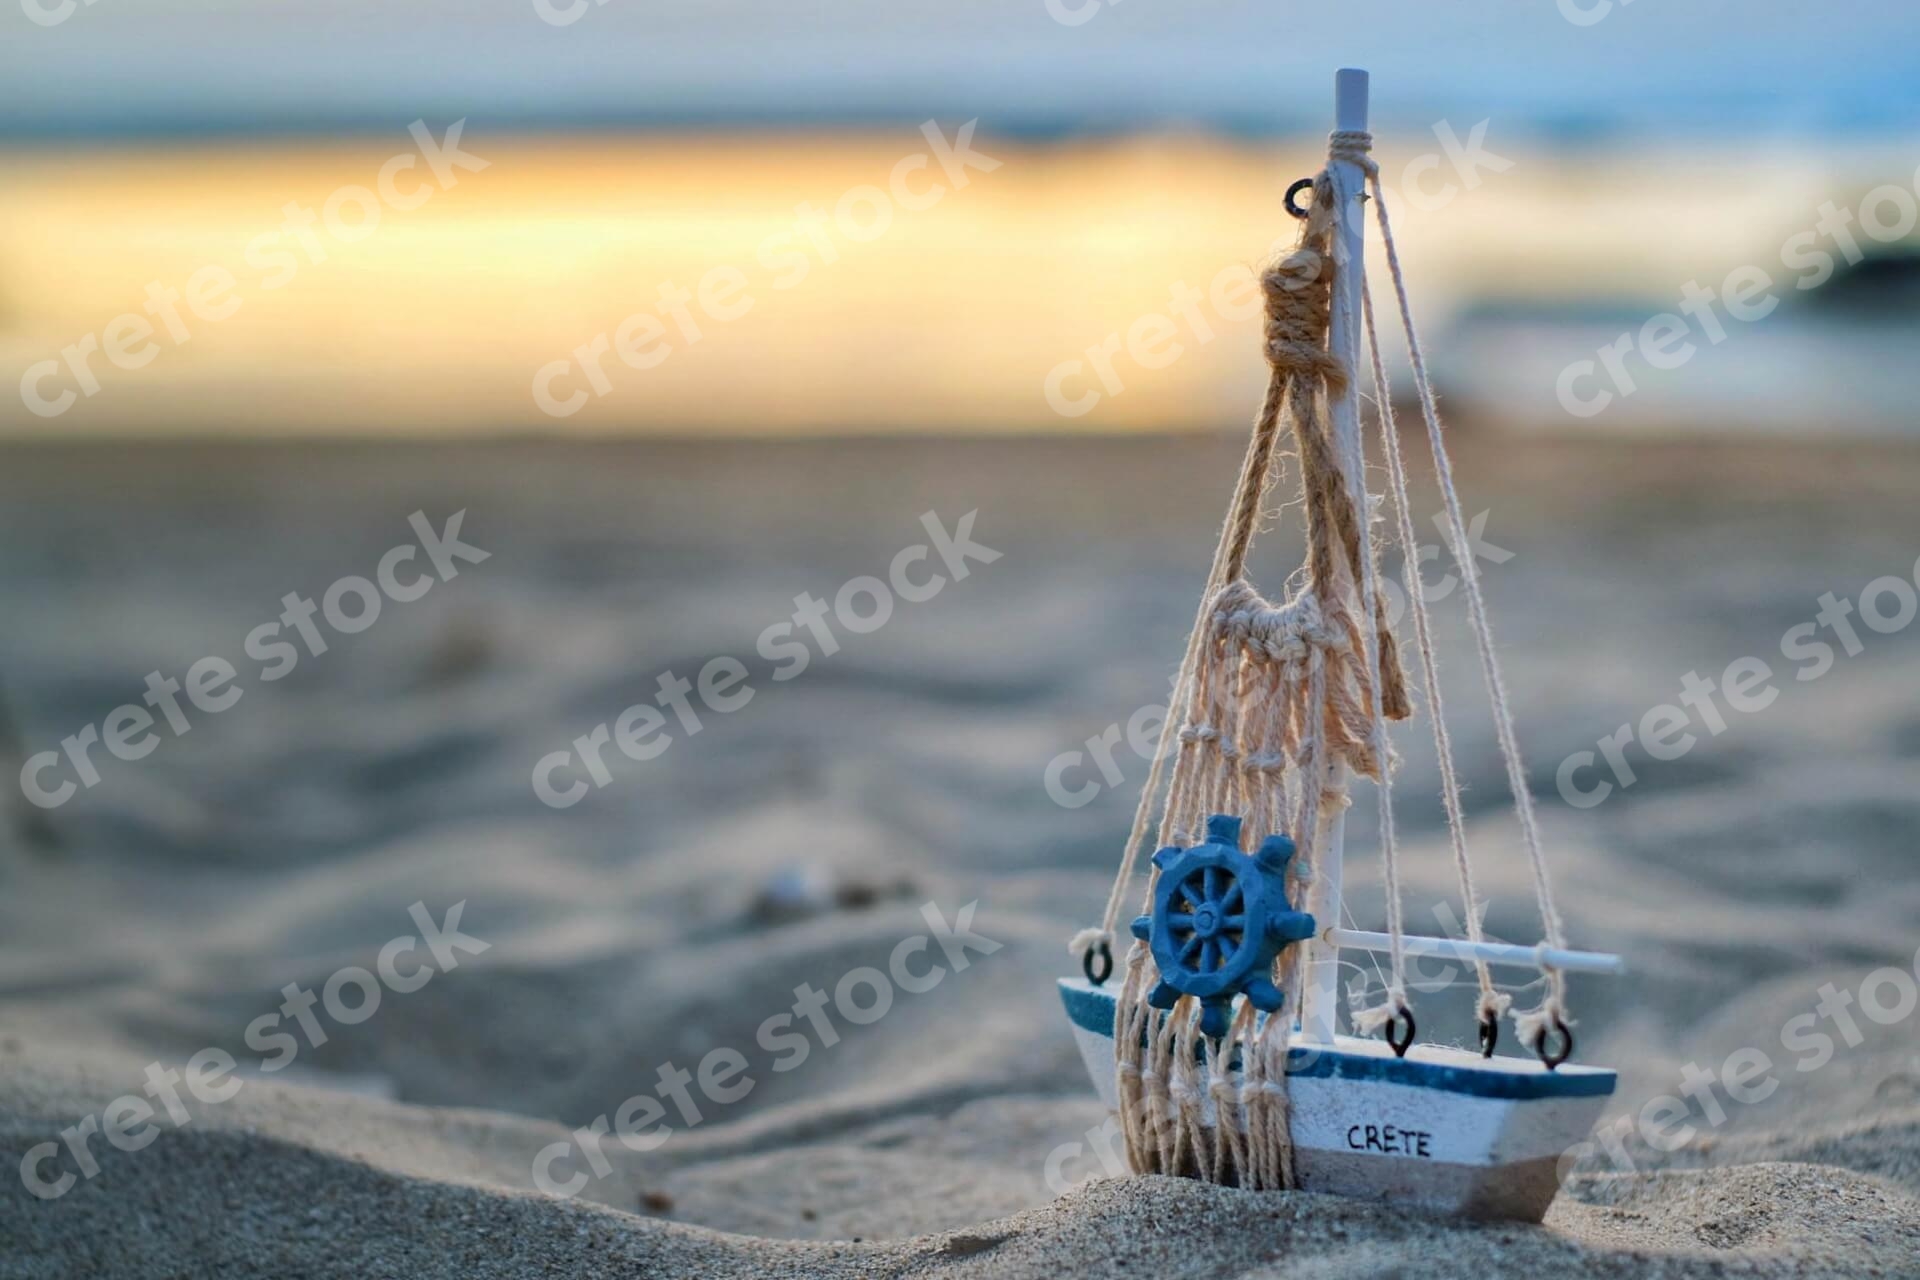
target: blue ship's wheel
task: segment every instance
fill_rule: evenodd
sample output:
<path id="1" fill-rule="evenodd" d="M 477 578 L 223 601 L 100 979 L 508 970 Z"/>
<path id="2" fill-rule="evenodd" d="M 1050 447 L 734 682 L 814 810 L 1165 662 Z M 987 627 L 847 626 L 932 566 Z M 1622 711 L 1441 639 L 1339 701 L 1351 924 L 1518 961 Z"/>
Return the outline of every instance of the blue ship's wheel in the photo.
<path id="1" fill-rule="evenodd" d="M 1209 861 L 1189 871 L 1172 895 L 1166 921 L 1172 948 L 1177 948 L 1175 966 L 1190 985 L 1204 976 L 1242 970 L 1249 945 L 1244 887 L 1232 867 Z"/>
<path id="2" fill-rule="evenodd" d="M 1253 855 L 1239 850 L 1241 818 L 1216 814 L 1207 821 L 1207 842 L 1187 848 L 1170 846 L 1155 853 L 1153 862 L 1160 871 L 1149 913 L 1132 922 L 1135 936 L 1148 942 L 1161 976 L 1148 1001 L 1155 1007 L 1169 1008 L 1182 996 L 1194 996 L 1202 1002 L 1202 1033 L 1218 1037 L 1229 1028 L 1233 996 L 1243 993 L 1255 1007 L 1271 1015 L 1280 1011 L 1284 997 L 1269 979 L 1273 962 L 1285 945 L 1313 936 L 1313 917 L 1292 909 L 1286 897 L 1285 872 L 1295 848 L 1286 835 L 1270 835 Z"/>

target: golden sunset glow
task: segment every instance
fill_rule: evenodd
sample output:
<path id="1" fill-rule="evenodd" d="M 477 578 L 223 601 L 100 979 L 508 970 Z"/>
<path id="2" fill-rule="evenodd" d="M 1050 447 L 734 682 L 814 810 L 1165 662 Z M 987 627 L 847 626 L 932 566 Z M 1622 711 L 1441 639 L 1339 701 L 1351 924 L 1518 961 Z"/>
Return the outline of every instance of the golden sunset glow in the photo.
<path id="1" fill-rule="evenodd" d="M 1246 303 L 1221 310 L 1214 286 L 1221 273 L 1258 264 L 1292 228 L 1279 203 L 1288 181 L 1311 171 L 1318 141 L 1278 147 L 1181 134 L 1029 145 L 981 135 L 973 144 L 1000 167 L 964 170 L 964 189 L 937 162 L 902 164 L 930 147 L 914 130 L 852 135 L 490 138 L 468 131 L 459 145 L 489 163 L 442 190 L 424 162 L 393 170 L 387 183 L 411 210 L 380 201 L 376 226 L 348 196 L 335 234 L 322 216 L 309 228 L 314 256 L 285 227 L 289 203 L 319 212 L 340 188 L 379 189 L 383 164 L 414 149 L 408 137 L 11 154 L 0 198 L 0 365 L 33 376 L 38 397 L 77 396 L 57 417 L 31 413 L 18 393 L 0 397 L 0 428 L 14 434 L 567 432 L 584 433 L 1123 430 L 1214 425 L 1243 418 L 1261 379 L 1257 322 Z M 1687 153 L 1547 158 L 1492 137 L 1487 145 L 1513 164 L 1465 183 L 1443 165 L 1393 202 L 1427 315 L 1437 323 L 1474 296 L 1670 292 L 1700 260 L 1745 261 L 1806 220 L 1833 174 L 1780 159 L 1703 169 Z M 145 365 L 122 369 L 100 352 L 77 355 L 99 385 L 87 396 L 63 348 L 101 343 L 119 315 L 145 312 L 149 281 L 177 291 L 208 267 L 233 274 L 213 305 L 240 304 L 226 319 L 205 319 L 181 303 L 182 343 L 156 318 Z M 613 339 L 636 312 L 661 318 L 651 368 L 623 363 Z M 1649 244 L 1633 207 L 1661 191 L 1663 241 Z M 1391 189 L 1419 150 L 1415 139 L 1380 156 Z M 560 417 L 535 401 L 536 372 L 557 361 L 548 402 L 578 404 Z M 601 394 L 575 354 L 605 334 Z M 661 302 L 663 285 L 690 291 L 685 329 Z M 1172 303 L 1179 283 L 1201 294 L 1196 325 Z M 1048 374 L 1077 359 L 1083 367 L 1055 379 L 1069 417 L 1048 403 Z M 1148 323 L 1130 346 L 1135 326 L 1156 312 L 1174 321 L 1170 338 Z M 121 357 L 148 349 L 123 325 Z M 821 212 L 815 236 L 801 226 L 803 204 Z M 834 217 L 843 195 L 850 197 L 851 234 Z M 703 279 L 719 305 L 703 310 Z"/>

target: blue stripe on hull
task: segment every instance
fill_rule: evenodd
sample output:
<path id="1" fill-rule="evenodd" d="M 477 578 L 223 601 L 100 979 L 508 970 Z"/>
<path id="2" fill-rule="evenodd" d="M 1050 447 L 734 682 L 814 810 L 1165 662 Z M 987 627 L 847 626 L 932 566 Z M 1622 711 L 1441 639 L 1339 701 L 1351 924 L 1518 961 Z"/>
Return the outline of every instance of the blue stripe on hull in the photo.
<path id="1" fill-rule="evenodd" d="M 1473 1096 L 1517 1100 L 1611 1095 L 1616 1087 L 1616 1073 L 1609 1069 L 1569 1065 L 1550 1072 L 1532 1060 L 1496 1057 L 1486 1065 L 1467 1065 L 1429 1061 L 1416 1056 L 1397 1058 L 1388 1051 L 1377 1054 L 1335 1048 L 1296 1045 L 1289 1050 L 1289 1076 L 1381 1081 Z M 1059 985 L 1066 1012 L 1074 1025 L 1109 1038 L 1113 1035 L 1116 985 L 1096 989 L 1083 979 L 1060 979 Z"/>

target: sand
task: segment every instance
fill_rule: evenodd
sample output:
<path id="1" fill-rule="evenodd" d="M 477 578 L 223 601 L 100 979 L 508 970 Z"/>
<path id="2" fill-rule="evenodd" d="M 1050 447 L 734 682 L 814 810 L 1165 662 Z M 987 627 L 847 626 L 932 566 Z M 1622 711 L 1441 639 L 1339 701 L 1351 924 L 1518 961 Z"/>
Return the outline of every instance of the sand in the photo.
<path id="1" fill-rule="evenodd" d="M 242 700 L 47 813 L 14 801 L 0 849 L 0 1276 L 1375 1276 L 1920 1276 L 1920 1014 L 1874 1023 L 1809 1071 L 1781 1037 L 1827 985 L 1855 995 L 1875 970 L 1914 963 L 1918 628 L 1877 635 L 1816 680 L 1794 681 L 1780 635 L 1880 575 L 1913 573 L 1920 455 L 1886 451 L 1469 444 L 1460 465 L 1488 542 L 1515 554 L 1486 570 L 1573 938 L 1630 956 L 1632 976 L 1576 985 L 1581 1058 L 1620 1068 L 1619 1116 L 1750 1047 L 1769 1053 L 1776 1086 L 1762 1099 L 1689 1109 L 1690 1140 L 1664 1151 L 1637 1137 L 1583 1160 L 1543 1225 L 1466 1224 L 1316 1195 L 1258 1195 L 1170 1180 L 1091 1178 L 1056 1196 L 1047 1158 L 1101 1123 L 1052 989 L 1068 934 L 1096 913 L 1143 766 L 1119 747 L 1120 782 L 1070 810 L 1047 798 L 1045 766 L 1163 690 L 1231 466 L 1234 441 L 1034 441 L 11 450 L 0 467 L 0 590 L 13 602 L 1 676 L 21 747 L 39 751 L 140 694 L 145 674 L 222 653 L 241 668 Z M 406 515 L 467 511 L 462 535 L 493 556 L 266 684 L 240 642 L 291 591 L 316 594 L 411 537 Z M 780 683 L 753 650 L 761 629 L 926 538 L 919 516 L 977 510 L 976 538 L 1005 554 Z M 755 698 L 558 812 L 533 796 L 533 762 L 722 653 L 747 661 Z M 847 974 L 977 900 L 976 931 L 1000 945 L 942 979 L 779 1072 L 755 1035 L 804 982 L 829 990 Z M 1556 799 L 1557 762 L 1746 654 L 1771 657 L 1780 695 L 1672 761 L 1634 755 L 1635 783 L 1586 811 Z M 263 1075 L 248 1023 L 408 933 L 416 900 L 488 945 Z M 658 1069 L 736 1047 L 754 1088 L 648 1152 L 605 1143 L 608 1172 L 565 1199 L 535 1188 L 536 1154 L 654 1086 Z M 128 1152 L 91 1138 L 99 1169 L 53 1200 L 28 1195 L 17 1171 L 28 1151 L 208 1048 L 232 1054 L 241 1088 Z M 1495 934 L 1531 941 L 1530 899 L 1455 598 L 1439 604 L 1450 698 Z M 1449 885 L 1430 754 L 1404 736 L 1410 920 L 1427 921 Z M 1380 907 L 1364 804 L 1353 818 L 1355 917 L 1376 924 Z M 1421 996 L 1423 1031 L 1470 1040 L 1464 994 Z M 1275 538 L 1264 569 L 1283 573 L 1291 540 Z"/>

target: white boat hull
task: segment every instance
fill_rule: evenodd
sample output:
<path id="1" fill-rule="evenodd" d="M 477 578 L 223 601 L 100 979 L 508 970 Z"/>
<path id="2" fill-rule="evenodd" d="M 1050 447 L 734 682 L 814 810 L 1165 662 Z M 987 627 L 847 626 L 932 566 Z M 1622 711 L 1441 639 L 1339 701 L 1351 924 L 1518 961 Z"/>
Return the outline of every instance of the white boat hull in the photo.
<path id="1" fill-rule="evenodd" d="M 1401 1060 L 1381 1041 L 1339 1036 L 1331 1047 L 1295 1043 L 1289 1052 L 1288 1097 L 1296 1177 L 1303 1190 L 1398 1202 L 1465 1216 L 1540 1221 L 1558 1188 L 1562 1156 L 1587 1137 L 1616 1085 L 1612 1070 L 1566 1064 L 1549 1073 L 1536 1059 L 1486 1058 L 1465 1050 L 1418 1044 Z M 1113 1033 L 1114 985 L 1097 988 L 1083 979 L 1061 979 L 1062 996 L 1083 1058 L 1099 1094 L 1110 1109 L 1118 1109 Z"/>

